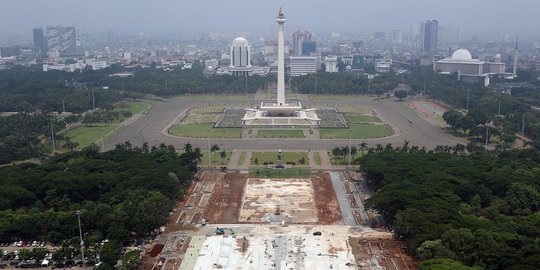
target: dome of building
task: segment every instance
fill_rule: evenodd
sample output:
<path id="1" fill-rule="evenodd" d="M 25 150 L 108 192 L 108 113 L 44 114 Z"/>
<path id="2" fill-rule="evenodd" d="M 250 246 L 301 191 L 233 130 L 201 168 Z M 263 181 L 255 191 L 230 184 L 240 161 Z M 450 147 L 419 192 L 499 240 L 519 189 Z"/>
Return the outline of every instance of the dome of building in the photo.
<path id="1" fill-rule="evenodd" d="M 470 52 L 468 50 L 464 49 L 459 49 L 455 51 L 454 51 L 451 57 L 452 59 L 461 60 L 472 60 L 472 56 Z"/>
<path id="2" fill-rule="evenodd" d="M 235 38 L 232 42 L 232 45 L 236 47 L 241 47 L 239 46 L 245 47 L 243 46 L 248 46 L 248 42 L 245 38 L 241 37 L 239 37 Z"/>
<path id="3" fill-rule="evenodd" d="M 501 59 L 501 55 L 500 54 L 496 54 L 495 57 L 497 59 Z"/>

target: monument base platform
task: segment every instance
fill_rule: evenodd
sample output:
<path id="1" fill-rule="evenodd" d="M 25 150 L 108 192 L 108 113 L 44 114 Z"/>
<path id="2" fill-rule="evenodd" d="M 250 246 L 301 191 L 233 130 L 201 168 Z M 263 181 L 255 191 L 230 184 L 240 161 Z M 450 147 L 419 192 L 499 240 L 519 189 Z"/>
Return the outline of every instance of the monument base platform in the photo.
<path id="1" fill-rule="evenodd" d="M 317 118 L 316 109 L 308 109 L 302 110 L 300 106 L 300 109 L 292 112 L 287 116 L 275 116 L 275 111 L 270 112 L 262 108 L 260 109 L 246 109 L 245 115 L 242 119 L 242 125 L 249 127 L 251 126 L 256 127 L 261 127 L 265 126 L 270 127 L 287 127 L 304 126 L 308 127 L 313 126 L 319 126 L 321 119 Z"/>

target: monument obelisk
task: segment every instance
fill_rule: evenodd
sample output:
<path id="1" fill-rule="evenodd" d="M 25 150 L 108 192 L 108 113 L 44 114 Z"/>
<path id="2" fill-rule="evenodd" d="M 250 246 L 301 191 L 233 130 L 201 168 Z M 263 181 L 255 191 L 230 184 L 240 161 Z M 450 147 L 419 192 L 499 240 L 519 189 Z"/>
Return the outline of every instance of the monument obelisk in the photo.
<path id="1" fill-rule="evenodd" d="M 277 86 L 277 106 L 285 106 L 285 87 L 284 52 L 284 24 L 286 21 L 284 11 L 281 6 L 276 20 L 279 26 L 278 35 L 278 63 Z"/>

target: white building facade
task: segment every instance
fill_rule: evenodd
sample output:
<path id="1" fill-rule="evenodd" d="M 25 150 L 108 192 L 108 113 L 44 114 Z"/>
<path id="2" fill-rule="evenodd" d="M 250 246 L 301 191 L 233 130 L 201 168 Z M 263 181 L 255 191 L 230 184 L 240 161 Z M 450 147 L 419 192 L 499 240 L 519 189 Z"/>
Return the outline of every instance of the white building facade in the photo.
<path id="1" fill-rule="evenodd" d="M 315 73 L 317 72 L 317 57 L 311 56 L 299 56 L 297 57 L 290 57 L 290 65 L 291 71 L 290 75 L 293 76 L 300 76 Z"/>

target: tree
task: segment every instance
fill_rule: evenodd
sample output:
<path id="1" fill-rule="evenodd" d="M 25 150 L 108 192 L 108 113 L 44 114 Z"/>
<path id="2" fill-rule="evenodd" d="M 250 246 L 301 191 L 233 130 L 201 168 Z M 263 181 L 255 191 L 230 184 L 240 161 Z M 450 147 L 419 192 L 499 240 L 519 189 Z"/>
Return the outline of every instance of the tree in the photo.
<path id="1" fill-rule="evenodd" d="M 117 263 L 117 262 L 120 257 L 120 243 L 117 241 L 109 241 L 103 245 L 103 248 L 100 254 L 101 260 L 104 263 L 110 266 L 114 267 Z"/>
<path id="2" fill-rule="evenodd" d="M 223 166 L 224 160 L 227 156 L 227 152 L 224 150 L 220 152 L 220 156 L 222 161 L 221 165 L 222 164 Z"/>
<path id="3" fill-rule="evenodd" d="M 336 146 L 336 148 L 335 146 L 332 150 L 332 154 L 335 160 L 336 159 L 341 155 L 341 148 Z"/>
<path id="4" fill-rule="evenodd" d="M 529 209 L 533 211 L 537 209 L 540 205 L 540 194 L 536 188 L 528 184 L 524 183 L 517 182 L 510 185 L 510 186 L 506 194 L 506 199 L 509 205 L 514 209 Z"/>
<path id="5" fill-rule="evenodd" d="M 464 133 L 467 133 L 467 131 L 472 130 L 476 125 L 474 119 L 468 115 L 467 115 L 462 118 L 461 124 L 460 126 Z"/>
<path id="6" fill-rule="evenodd" d="M 256 158 L 255 156 L 254 162 L 258 167 L 258 163 L 259 163 L 257 156 Z"/>
<path id="7" fill-rule="evenodd" d="M 469 267 L 465 265 L 458 261 L 456 261 L 449 259 L 429 259 L 431 260 L 427 260 L 420 263 L 419 268 L 421 270 L 481 270 L 484 268 L 480 267 Z"/>
<path id="8" fill-rule="evenodd" d="M 394 92 L 394 95 L 401 101 L 405 98 L 407 97 L 408 93 L 408 91 L 404 90 L 398 90 Z"/>
<path id="9" fill-rule="evenodd" d="M 364 152 L 367 148 L 367 143 L 363 141 L 361 141 L 363 142 L 359 144 L 361 151 L 362 156 L 364 156 Z"/>
<path id="10" fill-rule="evenodd" d="M 352 145 L 354 146 L 351 146 L 350 152 L 353 160 L 354 160 L 355 156 L 356 155 L 358 150 L 356 146 Z"/>
<path id="11" fill-rule="evenodd" d="M 457 130 L 462 124 L 463 120 L 463 116 L 460 112 L 453 110 L 449 111 L 448 111 L 443 114 L 443 118 L 447 124 L 451 126 L 455 133 Z"/>
<path id="12" fill-rule="evenodd" d="M 138 250 L 133 250 L 125 253 L 121 260 L 122 264 L 121 269 L 124 270 L 133 270 L 137 269 L 137 266 L 140 259 L 140 254 L 142 253 Z"/>

